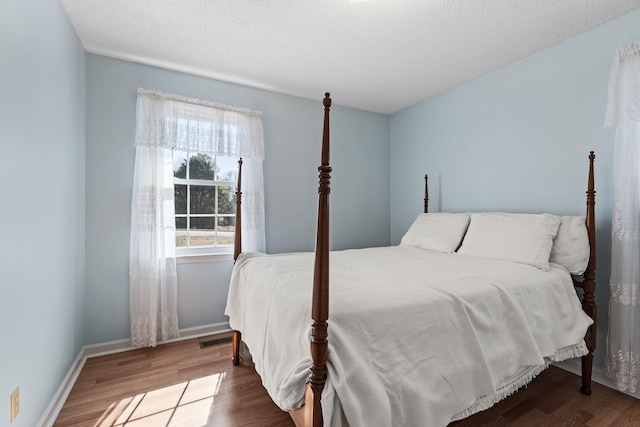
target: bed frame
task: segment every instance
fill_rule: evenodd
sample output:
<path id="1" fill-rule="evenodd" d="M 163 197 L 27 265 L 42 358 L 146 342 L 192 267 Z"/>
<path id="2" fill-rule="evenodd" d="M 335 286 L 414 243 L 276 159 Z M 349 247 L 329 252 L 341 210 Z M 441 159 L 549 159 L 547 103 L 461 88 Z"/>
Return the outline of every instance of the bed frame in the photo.
<path id="1" fill-rule="evenodd" d="M 331 104 L 330 94 L 326 93 L 323 100 L 324 110 L 324 122 L 322 144 L 321 164 L 318 168 L 319 173 L 317 231 L 316 238 L 315 261 L 311 316 L 312 320 L 310 347 L 311 361 L 309 380 L 306 387 L 304 406 L 289 413 L 297 427 L 322 427 L 323 423 L 321 405 L 321 395 L 326 381 L 327 373 L 326 365 L 328 353 L 329 276 L 329 202 L 331 170 L 330 164 L 329 115 Z M 595 154 L 592 150 L 589 155 L 589 164 L 588 185 L 586 201 L 586 219 L 590 248 L 590 256 L 587 268 L 581 279 L 573 278 L 574 286 L 583 290 L 582 307 L 586 314 L 592 318 L 594 322 L 587 330 L 585 340 L 589 353 L 582 357 L 582 379 L 581 392 L 586 395 L 591 395 L 591 383 L 593 354 L 596 344 L 596 332 L 597 310 L 595 302 L 595 268 L 596 264 L 595 239 L 595 214 L 594 165 Z M 236 196 L 236 224 L 234 261 L 241 252 L 241 182 L 242 160 L 240 158 L 238 181 Z M 241 332 L 232 331 L 233 364 L 238 365 L 240 361 Z M 428 176 L 425 175 L 424 213 L 428 213 Z"/>

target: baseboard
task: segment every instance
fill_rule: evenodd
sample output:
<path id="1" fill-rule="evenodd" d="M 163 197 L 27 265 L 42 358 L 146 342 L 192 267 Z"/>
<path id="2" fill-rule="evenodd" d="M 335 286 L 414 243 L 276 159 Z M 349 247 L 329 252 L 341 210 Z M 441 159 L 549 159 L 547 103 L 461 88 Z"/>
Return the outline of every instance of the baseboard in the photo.
<path id="1" fill-rule="evenodd" d="M 626 391 L 618 390 L 613 381 L 604 375 L 602 369 L 594 367 L 592 370 L 592 381 L 596 382 L 607 387 L 621 392 L 640 400 L 640 393 L 633 393 Z M 560 362 L 552 363 L 556 366 L 579 376 L 582 376 L 581 359 L 578 358 L 574 359 L 570 359 Z"/>
<path id="2" fill-rule="evenodd" d="M 67 374 L 64 378 L 61 384 L 37 425 L 40 427 L 49 427 L 53 425 L 60 411 L 79 375 L 87 359 L 83 354 L 84 346 L 77 356 Z"/>
<path id="3" fill-rule="evenodd" d="M 69 370 L 37 425 L 39 427 L 52 427 L 81 371 L 88 358 L 117 353 L 132 350 L 136 348 L 131 345 L 131 339 L 123 339 L 104 343 L 87 345 L 82 348 Z M 187 328 L 180 330 L 180 337 L 168 341 L 167 343 L 205 336 L 228 332 L 232 331 L 227 322 L 202 326 Z"/>
<path id="4" fill-rule="evenodd" d="M 83 348 L 85 357 L 89 358 L 122 352 L 132 350 L 138 348 L 131 345 L 131 339 L 124 339 L 104 343 L 88 345 Z M 182 329 L 180 331 L 180 337 L 168 340 L 167 343 L 175 342 L 198 337 L 217 334 L 231 331 L 227 322 L 214 324 Z"/>

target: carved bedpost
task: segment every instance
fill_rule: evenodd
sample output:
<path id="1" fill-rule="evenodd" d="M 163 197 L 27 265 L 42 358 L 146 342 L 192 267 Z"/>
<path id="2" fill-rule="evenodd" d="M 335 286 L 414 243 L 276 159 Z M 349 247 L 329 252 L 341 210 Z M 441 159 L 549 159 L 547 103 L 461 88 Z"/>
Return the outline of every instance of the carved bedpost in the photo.
<path id="1" fill-rule="evenodd" d="M 241 210 L 241 198 L 242 194 L 241 190 L 242 168 L 243 162 L 241 157 L 238 161 L 238 177 L 237 181 L 236 202 L 235 227 L 234 254 L 233 258 L 235 262 L 242 251 L 242 240 L 241 223 L 242 219 Z"/>
<path id="2" fill-rule="evenodd" d="M 582 357 L 582 381 L 581 392 L 586 395 L 591 395 L 591 384 L 593 357 L 593 352 L 596 346 L 597 314 L 597 307 L 595 301 L 595 280 L 596 258 L 595 227 L 595 199 L 594 178 L 594 165 L 595 153 L 591 151 L 589 157 L 589 171 L 586 207 L 586 224 L 588 233 L 590 248 L 590 255 L 588 265 L 584 275 L 583 288 L 584 292 L 582 304 L 583 310 L 592 318 L 594 322 L 588 329 L 585 338 L 585 342 L 590 353 Z"/>
<path id="3" fill-rule="evenodd" d="M 322 148 L 321 164 L 318 168 L 319 175 L 318 202 L 318 219 L 316 241 L 315 263 L 313 289 L 312 312 L 312 324 L 310 349 L 312 364 L 310 368 L 309 384 L 313 395 L 312 407 L 310 411 L 313 427 L 322 427 L 323 422 L 321 404 L 321 396 L 326 380 L 327 372 L 326 365 L 328 354 L 328 326 L 327 322 L 329 310 L 329 201 L 331 172 L 330 159 L 329 116 L 331 104 L 330 94 L 326 93 L 323 101 L 324 109 L 324 122 Z"/>
<path id="4" fill-rule="evenodd" d="M 428 191 L 428 176 L 426 173 L 424 177 L 425 181 L 425 189 L 424 208 L 424 213 L 428 213 L 429 194 Z"/>
<path id="5" fill-rule="evenodd" d="M 242 251 L 242 245 L 241 222 L 242 217 L 241 212 L 241 196 L 242 194 L 241 189 L 242 167 L 243 162 L 241 157 L 238 162 L 238 173 L 236 197 L 235 231 L 234 250 L 233 258 L 235 262 Z M 239 352 L 240 354 L 241 332 L 233 330 L 232 333 L 232 350 L 233 354 L 232 359 L 233 365 L 238 365 L 240 362 Z"/>

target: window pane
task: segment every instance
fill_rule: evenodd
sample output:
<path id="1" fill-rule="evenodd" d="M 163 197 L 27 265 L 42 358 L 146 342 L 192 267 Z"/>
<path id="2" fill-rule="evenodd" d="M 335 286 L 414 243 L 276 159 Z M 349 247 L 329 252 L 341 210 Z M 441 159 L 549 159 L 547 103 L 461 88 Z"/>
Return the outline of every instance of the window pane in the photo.
<path id="1" fill-rule="evenodd" d="M 235 217 L 230 216 L 228 217 L 217 217 L 218 225 L 218 238 L 217 245 L 234 245 L 235 229 Z"/>
<path id="2" fill-rule="evenodd" d="M 213 217 L 204 218 L 198 217 L 190 217 L 190 246 L 213 246 L 215 243 L 215 218 Z"/>
<path id="3" fill-rule="evenodd" d="M 175 210 L 175 214 L 187 214 L 187 185 L 174 185 Z"/>
<path id="4" fill-rule="evenodd" d="M 176 217 L 176 247 L 187 247 L 187 218 L 181 217 Z"/>
<path id="5" fill-rule="evenodd" d="M 235 226 L 236 190 L 235 186 L 191 185 L 175 184 L 174 189 L 176 222 L 176 246 L 184 248 L 210 246 L 223 246 L 232 247 L 234 242 Z M 173 170 L 175 178 L 191 180 L 227 181 L 236 182 L 238 173 L 238 163 L 236 157 L 217 156 L 189 151 L 173 151 Z"/>
<path id="6" fill-rule="evenodd" d="M 217 156 L 216 161 L 216 180 L 225 181 L 237 181 L 238 163 L 238 159 L 235 157 Z"/>
<path id="7" fill-rule="evenodd" d="M 201 179 L 214 180 L 215 176 L 215 164 L 214 160 L 211 156 L 207 154 L 198 153 L 191 156 L 189 162 L 189 175 L 188 179 Z"/>
<path id="8" fill-rule="evenodd" d="M 218 214 L 235 214 L 236 200 L 235 189 L 230 187 L 224 186 L 219 186 L 218 189 Z"/>
<path id="9" fill-rule="evenodd" d="M 174 177 L 179 178 L 186 178 L 186 165 L 187 167 L 186 155 L 187 153 L 183 151 L 179 151 L 173 150 L 173 163 Z"/>
<path id="10" fill-rule="evenodd" d="M 190 214 L 215 214 L 215 195 L 216 187 L 210 186 L 200 186 L 192 185 L 190 188 Z"/>

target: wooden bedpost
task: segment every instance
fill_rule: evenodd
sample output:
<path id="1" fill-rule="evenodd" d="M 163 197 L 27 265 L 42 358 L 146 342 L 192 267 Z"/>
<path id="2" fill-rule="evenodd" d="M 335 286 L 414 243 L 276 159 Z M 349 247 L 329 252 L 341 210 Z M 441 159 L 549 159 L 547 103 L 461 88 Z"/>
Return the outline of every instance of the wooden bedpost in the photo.
<path id="1" fill-rule="evenodd" d="M 310 368 L 309 384 L 312 394 L 311 408 L 307 408 L 307 416 L 311 417 L 312 427 L 322 427 L 323 423 L 321 404 L 321 396 L 326 380 L 327 372 L 326 365 L 328 354 L 328 326 L 327 322 L 329 310 L 329 201 L 331 172 L 330 159 L 329 117 L 331 103 L 330 93 L 326 93 L 323 101 L 324 109 L 324 121 L 322 145 L 321 164 L 318 168 L 319 176 L 318 199 L 318 211 L 314 276 L 312 302 L 312 324 L 310 349 L 312 364 Z"/>
<path id="2" fill-rule="evenodd" d="M 241 189 L 242 169 L 243 161 L 241 157 L 238 161 L 238 172 L 236 198 L 235 228 L 234 253 L 233 258 L 235 262 L 242 251 L 242 246 L 241 223 L 242 219 L 241 210 L 241 198 L 242 194 Z"/>
<path id="3" fill-rule="evenodd" d="M 595 200 L 594 177 L 594 163 L 595 155 L 592 150 L 589 155 L 589 168 L 588 185 L 586 207 L 586 224 L 588 232 L 590 251 L 590 255 L 588 265 L 584 275 L 584 280 L 582 285 L 584 292 L 582 304 L 583 310 L 592 318 L 594 323 L 588 329 L 585 338 L 585 342 L 590 353 L 582 357 L 582 381 L 581 392 L 586 395 L 591 395 L 591 384 L 593 357 L 593 352 L 596 346 L 597 314 L 597 307 L 595 301 L 595 280 L 596 258 L 595 227 Z"/>
<path id="4" fill-rule="evenodd" d="M 424 208 L 424 213 L 428 213 L 429 194 L 428 191 L 428 176 L 426 173 L 424 177 L 425 181 L 425 189 Z"/>
<path id="5" fill-rule="evenodd" d="M 234 250 L 233 258 L 235 262 L 242 251 L 241 218 L 242 218 L 241 211 L 241 196 L 242 194 L 241 189 L 242 167 L 243 162 L 241 157 L 238 162 L 238 173 L 236 197 L 235 231 Z M 232 330 L 232 352 L 233 354 L 232 359 L 233 365 L 237 365 L 240 363 L 240 359 L 239 355 L 240 351 L 241 333 L 238 331 Z"/>

